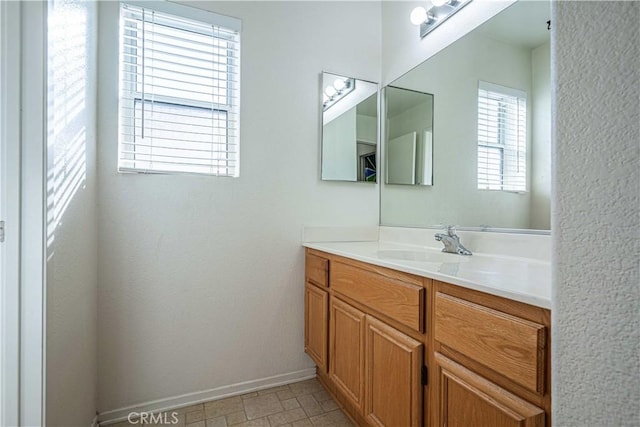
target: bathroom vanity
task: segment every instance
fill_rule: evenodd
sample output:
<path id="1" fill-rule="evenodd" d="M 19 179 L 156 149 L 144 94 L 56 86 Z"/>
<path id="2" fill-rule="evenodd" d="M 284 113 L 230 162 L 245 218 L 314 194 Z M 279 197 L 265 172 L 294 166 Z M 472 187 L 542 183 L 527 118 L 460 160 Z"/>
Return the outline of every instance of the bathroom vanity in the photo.
<path id="1" fill-rule="evenodd" d="M 378 242 L 306 243 L 305 296 L 305 350 L 317 365 L 317 376 L 358 425 L 391 426 L 551 426 L 550 363 L 550 301 L 547 283 L 540 283 L 541 278 L 548 277 L 548 264 L 544 262 L 474 256 L 466 257 L 441 253 L 435 249 L 414 250 L 402 245 L 384 245 Z"/>

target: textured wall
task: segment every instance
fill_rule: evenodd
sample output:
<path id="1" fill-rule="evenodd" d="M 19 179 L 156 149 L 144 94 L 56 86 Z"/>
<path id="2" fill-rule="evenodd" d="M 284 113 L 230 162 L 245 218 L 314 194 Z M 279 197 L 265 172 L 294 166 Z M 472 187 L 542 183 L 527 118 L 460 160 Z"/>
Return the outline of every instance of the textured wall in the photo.
<path id="1" fill-rule="evenodd" d="M 293 372 L 314 366 L 303 351 L 303 251 L 301 245 L 302 224 L 369 225 L 378 224 L 378 186 L 365 183 L 320 182 L 320 73 L 325 70 L 379 82 L 380 58 L 380 6 L 379 2 L 194 2 L 194 6 L 242 18 L 241 173 L 238 179 L 203 176 L 117 174 L 117 2 L 100 3 L 99 80 L 99 396 L 101 412 L 128 405 Z"/>
<path id="2" fill-rule="evenodd" d="M 48 106 L 47 228 L 46 417 L 46 425 L 51 426 L 89 426 L 94 418 L 97 405 L 97 225 L 96 198 L 96 78 L 97 4 L 75 0 L 55 0 L 48 3 Z"/>
<path id="3" fill-rule="evenodd" d="M 552 52 L 555 63 L 555 158 L 552 226 L 554 250 L 553 269 L 553 397 L 554 424 L 561 426 L 640 426 L 640 382 L 639 229 L 640 184 L 639 161 L 640 133 L 639 88 L 640 2 L 554 2 Z"/>

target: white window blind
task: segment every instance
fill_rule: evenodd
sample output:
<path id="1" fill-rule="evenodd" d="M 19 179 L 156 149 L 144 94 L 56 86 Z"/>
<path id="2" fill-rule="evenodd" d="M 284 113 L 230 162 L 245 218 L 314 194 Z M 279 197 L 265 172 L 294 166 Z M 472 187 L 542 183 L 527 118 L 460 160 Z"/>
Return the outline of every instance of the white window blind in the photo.
<path id="1" fill-rule="evenodd" d="M 521 192 L 526 191 L 527 176 L 526 171 L 527 120 L 526 105 L 526 93 L 518 90 L 480 81 L 478 95 L 478 189 L 499 190 Z"/>
<path id="2" fill-rule="evenodd" d="M 144 4 L 122 3 L 120 7 L 120 40 L 119 171 L 161 173 L 195 173 L 234 177 L 239 175 L 240 20 L 176 4 L 155 2 L 150 10 Z"/>

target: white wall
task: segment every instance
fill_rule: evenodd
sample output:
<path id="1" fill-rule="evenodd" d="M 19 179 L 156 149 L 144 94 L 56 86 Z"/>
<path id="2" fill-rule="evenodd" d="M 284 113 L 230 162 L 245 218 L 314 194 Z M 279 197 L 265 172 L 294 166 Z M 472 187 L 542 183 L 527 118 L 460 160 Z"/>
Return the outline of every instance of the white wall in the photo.
<path id="1" fill-rule="evenodd" d="M 57 0 L 49 3 L 48 18 L 48 87 L 47 248 L 46 396 L 46 426 L 86 426 L 92 424 L 97 406 L 97 242 L 96 181 L 96 80 L 97 4 L 75 0 Z"/>
<path id="2" fill-rule="evenodd" d="M 320 129 L 321 119 L 320 72 L 326 69 L 379 82 L 380 58 L 380 2 L 325 2 L 196 2 L 195 6 L 242 18 L 241 174 L 237 179 L 200 176 L 116 174 L 117 126 L 117 2 L 100 3 L 99 76 L 99 295 L 99 410 L 106 411 L 132 404 L 305 369 L 314 366 L 303 352 L 303 251 L 300 245 L 302 224 L 373 225 L 378 223 L 378 185 L 320 181 Z"/>
<path id="3" fill-rule="evenodd" d="M 551 64 L 550 43 L 546 43 L 532 50 L 532 100 L 532 117 L 531 172 L 531 222 L 529 228 L 541 230 L 550 230 L 551 172 L 551 112 L 550 108 L 551 102 Z"/>
<path id="4" fill-rule="evenodd" d="M 640 277 L 638 260 L 640 255 L 640 170 L 639 166 L 640 128 L 640 49 L 640 2 L 553 2 L 552 61 L 555 65 L 555 112 L 553 120 L 555 131 L 552 220 L 553 238 L 553 285 L 552 336 L 553 348 L 553 421 L 555 425 L 570 426 L 638 425 L 640 418 Z"/>
<path id="5" fill-rule="evenodd" d="M 530 213 L 530 193 L 519 194 L 510 192 L 477 190 L 477 101 L 479 80 L 519 89 L 531 94 L 531 49 L 518 47 L 492 39 L 482 34 L 475 33 L 461 39 L 408 74 L 395 81 L 394 85 L 434 95 L 433 142 L 433 186 L 382 185 L 381 223 L 385 225 L 416 226 L 431 226 L 439 224 L 455 224 L 469 226 L 479 226 L 486 225 L 504 228 L 528 228 Z"/>

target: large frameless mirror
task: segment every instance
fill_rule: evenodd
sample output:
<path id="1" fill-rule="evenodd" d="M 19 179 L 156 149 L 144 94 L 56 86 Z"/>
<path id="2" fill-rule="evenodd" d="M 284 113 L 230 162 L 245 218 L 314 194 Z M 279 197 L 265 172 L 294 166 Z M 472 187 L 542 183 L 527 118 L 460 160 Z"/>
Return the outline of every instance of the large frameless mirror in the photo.
<path id="1" fill-rule="evenodd" d="M 352 181 L 377 182 L 378 101 L 378 85 L 375 83 L 340 75 L 324 72 L 322 76 L 322 157 L 321 176 L 322 180 L 341 181 Z"/>
<path id="2" fill-rule="evenodd" d="M 416 130 L 416 138 L 431 125 L 433 132 L 433 186 L 392 185 L 396 177 L 384 181 L 381 188 L 381 224 L 390 226 L 433 227 L 442 224 L 452 224 L 471 229 L 529 232 L 550 230 L 551 87 L 550 80 L 551 69 L 549 32 L 550 2 L 519 0 L 468 34 L 391 83 L 392 87 L 433 94 L 433 120 L 426 114 L 423 125 Z M 398 183 L 419 183 L 410 169 L 418 162 L 407 161 Z M 391 160 L 395 135 L 391 135 L 393 117 L 391 108 L 385 124 L 388 128 L 388 147 L 383 148 Z M 411 147 L 414 130 L 400 133 L 409 136 L 404 143 Z M 417 150 L 405 149 L 404 157 L 418 157 Z M 386 87 L 387 97 L 393 93 L 392 88 Z"/>

